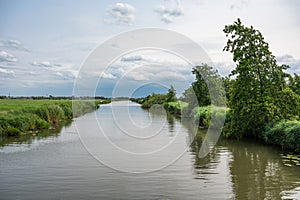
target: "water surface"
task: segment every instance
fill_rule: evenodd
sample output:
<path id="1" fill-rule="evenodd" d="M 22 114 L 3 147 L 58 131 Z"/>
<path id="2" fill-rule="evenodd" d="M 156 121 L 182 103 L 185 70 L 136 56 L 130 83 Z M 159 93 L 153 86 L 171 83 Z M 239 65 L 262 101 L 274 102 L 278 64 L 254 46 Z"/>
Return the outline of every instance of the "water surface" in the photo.
<path id="1" fill-rule="evenodd" d="M 103 106 L 95 112 L 76 119 L 74 123 L 62 128 L 59 133 L 49 133 L 43 137 L 38 135 L 20 139 L 1 140 L 0 155 L 0 199 L 300 199 L 300 167 L 296 166 L 289 167 L 284 165 L 280 155 L 282 151 L 277 148 L 250 141 L 233 141 L 220 139 L 218 143 L 205 158 L 197 158 L 205 132 L 196 138 L 190 148 L 187 144 L 192 141 L 193 135 L 189 126 L 172 117 L 146 111 L 134 103 L 122 102 L 114 107 L 116 116 L 111 115 L 111 104 Z M 88 145 L 94 144 L 92 148 L 100 159 L 95 159 L 83 145 L 76 130 L 86 131 L 88 135 L 99 131 L 99 125 L 106 134 L 100 136 Z M 134 157 L 126 157 L 107 144 L 108 138 L 120 148 L 142 155 L 147 155 L 157 149 L 165 147 L 164 152 L 145 157 L 137 162 L 130 162 Z M 161 169 L 146 173 L 127 173 L 121 171 L 130 171 L 148 169 L 154 169 L 163 165 Z M 91 122 L 96 115 L 99 123 L 96 127 Z M 135 121 L 137 129 L 128 122 Z M 126 118 L 129 109 L 131 120 Z M 164 144 L 172 143 L 171 147 Z M 143 132 L 137 130 L 143 128 Z M 123 127 L 121 131 L 119 127 Z"/>

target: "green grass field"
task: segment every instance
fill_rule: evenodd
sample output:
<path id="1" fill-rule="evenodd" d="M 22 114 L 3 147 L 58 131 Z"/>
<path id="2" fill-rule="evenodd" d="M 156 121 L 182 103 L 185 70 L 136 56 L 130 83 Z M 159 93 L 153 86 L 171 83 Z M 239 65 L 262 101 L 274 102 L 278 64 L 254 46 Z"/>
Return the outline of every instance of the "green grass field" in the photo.
<path id="1" fill-rule="evenodd" d="M 20 109 L 29 108 L 37 108 L 44 105 L 49 104 L 53 104 L 68 103 L 72 103 L 72 100 L 57 100 L 43 99 L 39 100 L 25 99 L 1 99 L 0 102 L 0 113 L 5 113 L 11 111 L 15 111 Z M 110 100 L 95 100 L 96 105 L 97 104 L 101 104 L 110 102 Z"/>
<path id="2" fill-rule="evenodd" d="M 57 104 L 64 102 L 71 102 L 71 100 L 44 100 L 20 99 L 1 99 L 0 102 L 0 112 L 3 113 L 3 112 L 5 113 L 18 110 L 20 109 L 29 108 L 37 108 L 43 105 L 48 104 L 58 103 Z"/>
<path id="3" fill-rule="evenodd" d="M 34 130 L 39 130 L 57 126 L 61 121 L 69 119 L 80 116 L 86 113 L 91 112 L 97 108 L 99 104 L 109 103 L 111 101 L 107 99 L 103 100 L 60 100 L 51 100 L 47 99 L 39 100 L 15 99 L 0 99 L 0 135 L 5 136 L 14 136 Z"/>

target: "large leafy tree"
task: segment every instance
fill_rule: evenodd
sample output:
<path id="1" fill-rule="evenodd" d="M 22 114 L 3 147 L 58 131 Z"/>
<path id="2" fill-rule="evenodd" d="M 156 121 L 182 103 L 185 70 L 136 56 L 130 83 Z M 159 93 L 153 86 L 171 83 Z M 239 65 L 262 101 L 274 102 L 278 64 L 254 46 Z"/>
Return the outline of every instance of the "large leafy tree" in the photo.
<path id="1" fill-rule="evenodd" d="M 183 100 L 187 102 L 188 102 L 190 107 L 193 108 L 196 106 L 206 106 L 211 104 L 219 106 L 225 106 L 221 103 L 225 102 L 225 91 L 223 87 L 222 80 L 219 75 L 217 70 L 215 70 L 210 66 L 206 64 L 204 64 L 200 66 L 195 66 L 192 70 L 192 72 L 195 76 L 195 81 L 193 82 L 191 87 L 184 91 L 183 96 Z"/>
<path id="2" fill-rule="evenodd" d="M 229 132 L 238 137 L 245 135 L 259 136 L 266 123 L 268 123 L 273 120 L 284 118 L 290 115 L 289 111 L 283 109 L 288 105 L 289 108 L 295 106 L 295 99 L 291 98 L 294 94 L 291 90 L 288 89 L 285 79 L 288 75 L 283 71 L 289 67 L 285 65 L 278 65 L 275 58 L 269 49 L 268 43 L 264 41 L 263 35 L 257 30 L 252 27 L 247 27 L 243 25 L 239 18 L 231 25 L 225 26 L 224 32 L 228 38 L 227 44 L 224 48 L 224 51 L 227 51 L 233 54 L 233 60 L 237 67 L 231 72 L 230 76 L 234 77 L 234 81 L 231 83 L 229 91 L 229 106 L 232 111 L 232 119 L 229 125 Z"/>
<path id="3" fill-rule="evenodd" d="M 171 86 L 168 90 L 167 97 L 166 101 L 169 102 L 173 102 L 177 100 L 176 97 L 176 91 L 172 85 Z"/>

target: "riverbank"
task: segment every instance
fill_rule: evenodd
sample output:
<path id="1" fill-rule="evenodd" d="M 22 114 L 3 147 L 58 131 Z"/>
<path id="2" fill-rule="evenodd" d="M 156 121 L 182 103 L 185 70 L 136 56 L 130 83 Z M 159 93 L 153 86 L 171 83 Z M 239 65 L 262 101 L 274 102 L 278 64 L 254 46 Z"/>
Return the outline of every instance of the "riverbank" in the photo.
<path id="1" fill-rule="evenodd" d="M 37 133 L 41 130 L 46 129 L 54 129 L 57 125 L 63 121 L 72 119 L 72 118 L 80 116 L 93 111 L 98 108 L 100 104 L 110 103 L 110 99 L 96 100 L 95 101 L 91 100 L 36 100 L 28 99 L 30 100 L 22 99 L 0 99 L 0 136 L 17 136 L 22 134 L 34 132 Z M 73 113 L 73 108 L 76 108 Z"/>
<path id="2" fill-rule="evenodd" d="M 158 101 L 153 99 L 159 96 L 155 95 L 147 98 L 131 99 L 136 102 L 141 104 L 143 108 L 148 109 L 155 104 L 161 104 L 169 114 L 179 117 L 190 118 L 199 125 L 199 129 L 206 129 L 210 126 L 213 127 L 219 124 L 211 124 L 211 119 L 213 115 L 215 119 L 216 118 L 225 119 L 225 123 L 222 132 L 222 136 L 229 139 L 241 139 L 233 137 L 231 133 L 229 128 L 231 120 L 232 114 L 229 108 L 213 106 L 212 105 L 206 106 L 202 106 L 193 108 L 189 108 L 188 103 L 179 100 L 171 102 L 164 101 L 162 98 Z M 267 144 L 277 146 L 283 149 L 292 151 L 298 154 L 300 153 L 300 122 L 297 120 L 289 120 L 284 119 L 275 121 L 271 123 L 267 123 L 261 133 L 256 137 L 250 135 L 246 137 L 255 139 L 259 142 L 263 142 Z M 160 95 L 161 98 L 164 95 Z"/>

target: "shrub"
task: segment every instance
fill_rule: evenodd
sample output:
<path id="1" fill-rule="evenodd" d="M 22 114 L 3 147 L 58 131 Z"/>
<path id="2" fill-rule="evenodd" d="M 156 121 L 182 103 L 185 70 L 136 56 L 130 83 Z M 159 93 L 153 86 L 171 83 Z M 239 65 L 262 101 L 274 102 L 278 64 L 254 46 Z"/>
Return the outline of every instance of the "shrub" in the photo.
<path id="1" fill-rule="evenodd" d="M 145 108 L 149 108 L 154 105 L 157 104 L 162 104 L 167 102 L 167 94 L 154 94 L 147 96 L 144 100 L 142 104 L 142 107 Z"/>
<path id="2" fill-rule="evenodd" d="M 36 120 L 36 128 L 39 129 L 48 129 L 50 126 L 50 124 L 44 120 L 39 118 Z"/>
<path id="3" fill-rule="evenodd" d="M 282 147 L 283 148 L 290 149 L 295 151 L 300 152 L 300 122 L 295 120 L 282 120 L 278 122 L 274 122 L 267 125 L 264 132 L 263 133 L 263 139 L 266 143 L 278 145 Z"/>
<path id="4" fill-rule="evenodd" d="M 6 135 L 9 136 L 16 136 L 20 135 L 21 131 L 18 129 L 14 127 L 10 126 L 8 126 L 5 131 Z"/>
<path id="5" fill-rule="evenodd" d="M 178 117 L 182 115 L 183 115 L 182 111 L 187 105 L 187 103 L 179 101 L 175 101 L 177 102 L 168 102 L 163 104 L 163 106 L 166 110 L 168 112 L 172 114 L 173 114 Z"/>
<path id="6" fill-rule="evenodd" d="M 199 123 L 199 127 L 200 126 L 204 128 L 208 128 L 210 126 L 214 128 L 221 127 L 224 123 L 224 119 L 225 117 L 225 122 L 228 122 L 230 119 L 230 112 L 228 112 L 228 109 L 224 107 L 209 106 L 206 106 L 202 107 L 198 107 L 193 109 L 193 114 L 195 122 Z M 213 119 L 214 124 L 211 124 L 212 120 Z"/>

